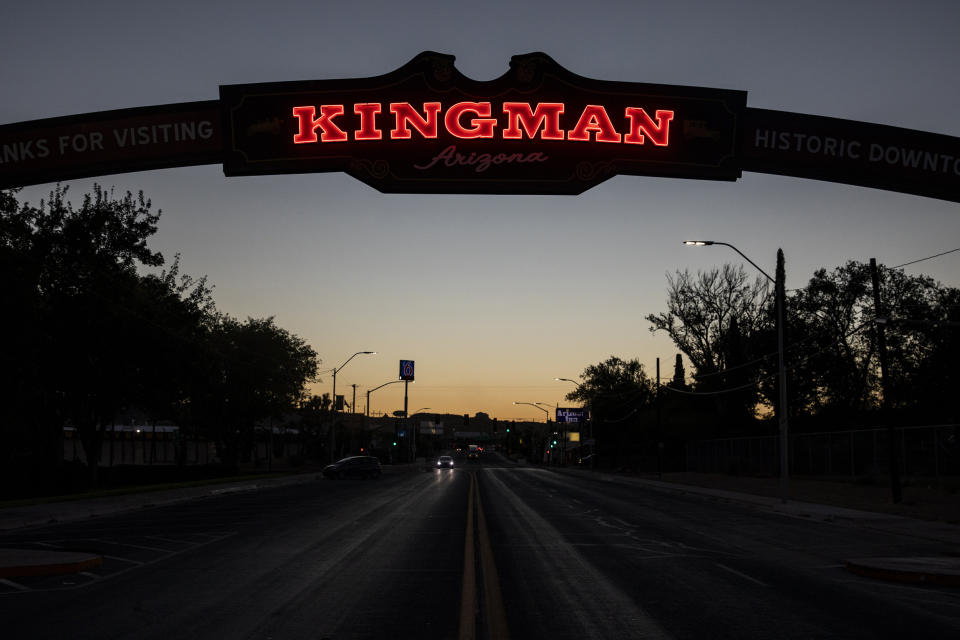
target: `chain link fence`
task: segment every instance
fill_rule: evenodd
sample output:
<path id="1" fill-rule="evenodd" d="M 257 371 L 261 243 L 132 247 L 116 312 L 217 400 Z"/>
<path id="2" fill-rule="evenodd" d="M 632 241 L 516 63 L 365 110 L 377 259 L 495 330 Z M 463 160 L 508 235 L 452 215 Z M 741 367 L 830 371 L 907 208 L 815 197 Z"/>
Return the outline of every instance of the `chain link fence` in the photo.
<path id="1" fill-rule="evenodd" d="M 855 430 L 811 433 L 796 433 L 789 436 L 789 470 L 791 475 L 817 476 L 859 479 L 889 474 L 890 432 L 886 427 Z M 686 467 L 688 471 L 715 473 L 769 475 L 779 475 L 780 436 L 758 436 L 708 440 L 686 443 Z M 960 424 L 897 427 L 892 431 L 898 446 L 902 477 L 920 477 L 936 479 L 939 484 L 946 478 L 960 479 Z"/>

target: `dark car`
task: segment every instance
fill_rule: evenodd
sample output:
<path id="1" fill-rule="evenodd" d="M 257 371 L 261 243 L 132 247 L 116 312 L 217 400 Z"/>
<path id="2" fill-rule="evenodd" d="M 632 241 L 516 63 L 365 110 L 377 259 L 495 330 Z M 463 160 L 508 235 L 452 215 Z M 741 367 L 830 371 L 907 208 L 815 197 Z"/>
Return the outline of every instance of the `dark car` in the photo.
<path id="1" fill-rule="evenodd" d="M 454 461 L 452 457 L 448 455 L 439 456 L 436 462 L 436 468 L 454 468 Z"/>
<path id="2" fill-rule="evenodd" d="M 377 477 L 381 474 L 381 467 L 379 459 L 373 456 L 354 456 L 341 459 L 332 464 L 326 466 L 322 472 L 325 477 L 338 479 L 352 477 L 356 478 Z"/>

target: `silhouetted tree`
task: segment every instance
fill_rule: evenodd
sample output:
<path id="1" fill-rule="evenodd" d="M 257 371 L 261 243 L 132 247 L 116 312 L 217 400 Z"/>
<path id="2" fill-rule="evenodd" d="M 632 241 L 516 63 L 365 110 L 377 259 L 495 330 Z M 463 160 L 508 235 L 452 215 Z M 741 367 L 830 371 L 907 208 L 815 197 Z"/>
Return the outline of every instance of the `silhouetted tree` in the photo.
<path id="1" fill-rule="evenodd" d="M 673 378 L 671 380 L 668 385 L 676 389 L 684 390 L 688 388 L 686 381 L 686 376 L 681 354 L 676 354 Z"/>
<path id="2" fill-rule="evenodd" d="M 326 459 L 323 450 L 326 440 L 325 429 L 329 427 L 330 419 L 330 411 L 332 403 L 328 392 L 321 395 L 310 395 L 301 402 L 298 409 L 301 440 L 309 458 L 319 461 Z"/>
<path id="3" fill-rule="evenodd" d="M 772 300 L 768 282 L 759 277 L 751 284 L 742 266 L 725 265 L 721 268 L 699 273 L 694 277 L 688 271 L 678 272 L 673 276 L 668 275 L 667 312 L 646 315 L 646 320 L 651 323 L 650 332 L 665 331 L 679 348 L 690 360 L 696 370 L 696 376 L 706 380 L 698 383 L 698 388 L 718 388 L 722 381 L 703 377 L 727 368 L 728 351 L 723 342 L 732 318 L 737 320 L 739 329 L 747 339 L 755 332 L 764 327 L 768 321 L 766 310 Z"/>
<path id="4" fill-rule="evenodd" d="M 205 433 L 220 436 L 216 441 L 235 463 L 240 442 L 251 446 L 254 423 L 295 406 L 306 384 L 316 373 L 316 353 L 299 338 L 276 326 L 271 319 L 240 322 L 217 313 L 205 281 L 180 274 L 178 260 L 158 275 L 139 271 L 163 265 L 163 257 L 146 246 L 160 218 L 142 194 L 117 196 L 96 186 L 77 207 L 66 199 L 67 188 L 58 187 L 36 207 L 18 203 L 15 191 L 0 191 L 0 298 L 7 313 L 3 314 L 0 421 L 4 470 L 37 469 L 37 478 L 47 477 L 63 455 L 62 439 L 65 423 L 75 427 L 87 459 L 90 483 L 95 485 L 104 430 L 121 410 L 136 408 L 154 419 L 166 415 Z"/>
<path id="5" fill-rule="evenodd" d="M 573 391 L 566 395 L 566 399 L 589 405 L 599 456 L 615 465 L 621 460 L 629 459 L 630 455 L 639 453 L 642 446 L 640 411 L 653 405 L 655 397 L 655 382 L 648 377 L 642 365 L 637 359 L 623 360 L 614 355 L 603 362 L 588 366 L 580 376 L 582 383 Z"/>
<path id="6" fill-rule="evenodd" d="M 316 377 L 317 357 L 315 351 L 300 338 L 275 325 L 273 318 L 259 319 L 248 318 L 244 323 L 227 316 L 221 316 L 211 329 L 205 351 L 210 364 L 199 389 L 195 390 L 205 432 L 215 441 L 221 461 L 234 470 L 242 459 L 248 459 L 255 443 L 255 427 L 258 422 L 297 406 L 307 384 Z"/>

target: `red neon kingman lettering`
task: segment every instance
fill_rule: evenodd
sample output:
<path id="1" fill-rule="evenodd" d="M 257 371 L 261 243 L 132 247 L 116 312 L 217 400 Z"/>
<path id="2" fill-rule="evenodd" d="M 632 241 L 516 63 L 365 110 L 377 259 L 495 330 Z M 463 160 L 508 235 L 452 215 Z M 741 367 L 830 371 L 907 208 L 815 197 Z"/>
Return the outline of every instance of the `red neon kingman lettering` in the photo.
<path id="1" fill-rule="evenodd" d="M 390 112 L 395 115 L 395 127 L 391 132 L 391 139 L 409 139 L 412 135 L 408 124 L 418 131 L 425 138 L 438 138 L 438 114 L 441 109 L 441 103 L 437 102 L 424 103 L 423 107 L 426 117 L 422 116 L 408 102 L 390 103 Z"/>
<path id="2" fill-rule="evenodd" d="M 467 139 L 480 138 L 493 138 L 495 126 L 497 122 L 495 118 L 491 118 L 491 102 L 478 103 L 472 102 L 461 102 L 455 104 L 448 109 L 445 115 L 444 121 L 447 131 L 455 137 Z M 480 117 L 470 119 L 470 128 L 463 127 L 459 121 L 464 113 L 473 113 Z"/>
<path id="3" fill-rule="evenodd" d="M 531 109 L 530 104 L 526 103 L 505 102 L 502 107 L 507 116 L 507 127 L 502 134 L 504 139 L 521 139 L 524 131 L 529 139 L 537 138 L 537 131 L 542 127 L 541 139 L 560 140 L 564 139 L 564 133 L 559 127 L 560 116 L 564 111 L 564 105 L 560 103 L 538 103 L 535 111 Z"/>
<path id="4" fill-rule="evenodd" d="M 655 115 L 657 120 L 655 124 L 645 110 L 641 108 L 626 107 L 626 116 L 629 120 L 629 132 L 624 137 L 624 142 L 632 144 L 644 144 L 645 140 L 644 133 L 656 146 L 667 146 L 669 141 L 669 125 L 674 116 L 674 112 L 670 110 L 656 110 Z"/>
<path id="5" fill-rule="evenodd" d="M 376 125 L 376 115 L 381 112 L 381 105 L 378 103 L 360 103 L 354 105 L 354 112 L 360 116 L 360 128 L 354 134 L 354 140 L 378 140 L 382 139 L 382 131 Z"/>
<path id="6" fill-rule="evenodd" d="M 319 127 L 321 131 L 319 142 L 334 142 L 347 140 L 347 134 L 332 122 L 332 118 L 344 114 L 344 105 L 321 105 L 321 116 L 316 119 L 316 109 L 312 106 L 293 107 L 293 115 L 298 118 L 299 130 L 293 140 L 296 144 L 318 142 L 316 131 Z"/>
<path id="7" fill-rule="evenodd" d="M 568 134 L 568 140 L 589 141 L 591 132 L 596 133 L 596 142 L 621 142 L 621 135 L 614 128 L 604 107 L 600 105 L 587 105 L 575 127 Z"/>

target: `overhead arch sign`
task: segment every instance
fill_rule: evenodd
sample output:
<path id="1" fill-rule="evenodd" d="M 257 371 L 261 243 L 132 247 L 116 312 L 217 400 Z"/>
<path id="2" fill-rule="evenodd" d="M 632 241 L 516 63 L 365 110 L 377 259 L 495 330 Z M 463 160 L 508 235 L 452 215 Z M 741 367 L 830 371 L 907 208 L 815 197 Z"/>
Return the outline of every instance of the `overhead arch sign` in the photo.
<path id="1" fill-rule="evenodd" d="M 542 52 L 513 57 L 508 72 L 492 81 L 474 81 L 457 71 L 453 57 L 426 51 L 391 73 L 371 78 L 283 82 L 220 86 L 219 99 L 70 116 L 0 126 L 0 188 L 148 169 L 221 163 L 227 176 L 325 172 L 344 172 L 383 192 L 448 193 L 578 194 L 617 174 L 735 181 L 746 171 L 803 177 L 960 201 L 960 138 L 873 124 L 747 107 L 747 92 L 682 86 L 594 80 L 571 73 Z"/>

